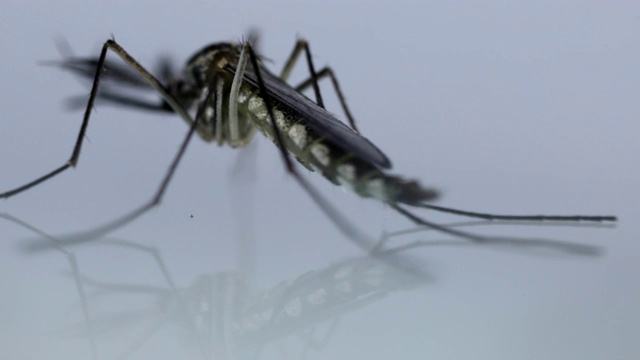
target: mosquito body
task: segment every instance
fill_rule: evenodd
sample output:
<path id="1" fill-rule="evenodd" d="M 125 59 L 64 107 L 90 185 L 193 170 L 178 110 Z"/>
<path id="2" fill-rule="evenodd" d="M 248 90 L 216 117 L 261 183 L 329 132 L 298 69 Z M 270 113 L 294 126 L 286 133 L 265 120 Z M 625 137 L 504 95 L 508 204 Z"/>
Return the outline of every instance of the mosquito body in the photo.
<path id="1" fill-rule="evenodd" d="M 345 186 L 363 197 L 372 197 L 385 202 L 400 203 L 415 203 L 434 199 L 437 194 L 435 190 L 423 188 L 417 182 L 386 174 L 384 170 L 391 167 L 391 163 L 385 154 L 355 130 L 345 125 L 329 112 L 325 110 L 258 63 L 259 70 L 268 94 L 277 126 L 282 136 L 284 146 L 297 161 L 309 170 L 320 172 L 334 184 Z M 243 147 L 251 141 L 257 129 L 278 146 L 278 142 L 265 100 L 260 91 L 255 69 L 251 64 L 239 64 L 242 53 L 243 44 L 215 43 L 200 50 L 187 61 L 183 73 L 164 84 L 169 94 L 180 102 L 184 108 L 193 110 L 203 108 L 195 131 L 203 141 L 236 147 Z M 120 82 L 134 78 L 123 72 L 113 73 L 105 63 L 104 77 L 110 77 Z M 78 71 L 81 63 L 71 61 L 61 64 L 66 68 Z M 91 77 L 95 72 L 95 68 L 83 68 L 81 74 Z M 214 95 L 209 97 L 210 88 L 215 82 Z M 234 78 L 239 72 L 238 81 L 234 84 Z"/>
<path id="2" fill-rule="evenodd" d="M 250 43 L 216 43 L 203 48 L 188 60 L 182 73 L 176 75 L 165 62 L 162 66 L 159 80 L 141 65 L 114 40 L 107 40 L 99 58 L 70 58 L 54 64 L 85 77 L 93 78 L 93 85 L 77 140 L 71 157 L 64 165 L 37 179 L 16 189 L 0 194 L 0 198 L 7 198 L 39 184 L 77 164 L 95 98 L 118 104 L 146 110 L 171 111 L 177 114 L 189 125 L 190 129 L 153 198 L 133 211 L 100 227 L 65 238 L 67 244 L 89 240 L 99 237 L 132 221 L 159 203 L 192 137 L 196 133 L 203 140 L 233 147 L 242 147 L 249 143 L 257 130 L 273 141 L 279 149 L 287 170 L 298 182 L 342 232 L 362 247 L 370 249 L 371 243 L 358 231 L 300 175 L 290 157 L 292 156 L 307 169 L 318 171 L 334 184 L 346 186 L 362 197 L 371 197 L 384 202 L 415 223 L 474 241 L 486 241 L 486 238 L 429 222 L 411 213 L 400 205 L 407 205 L 472 217 L 495 220 L 613 221 L 615 216 L 525 216 L 497 215 L 457 210 L 428 204 L 439 195 L 435 190 L 423 187 L 417 182 L 387 173 L 392 164 L 384 153 L 359 133 L 332 70 L 326 67 L 316 73 L 307 41 L 299 40 L 279 76 L 272 74 L 254 53 Z M 345 125 L 324 108 L 318 84 L 319 79 L 330 78 L 351 127 Z M 124 96 L 116 89 L 106 86 L 99 91 L 101 78 L 115 85 L 156 91 L 163 101 L 155 104 L 134 97 Z M 285 82 L 299 56 L 304 51 L 310 75 L 309 79 L 295 88 Z M 119 56 L 128 67 L 106 60 L 108 50 Z M 311 85 L 314 90 L 316 103 L 300 93 Z"/>

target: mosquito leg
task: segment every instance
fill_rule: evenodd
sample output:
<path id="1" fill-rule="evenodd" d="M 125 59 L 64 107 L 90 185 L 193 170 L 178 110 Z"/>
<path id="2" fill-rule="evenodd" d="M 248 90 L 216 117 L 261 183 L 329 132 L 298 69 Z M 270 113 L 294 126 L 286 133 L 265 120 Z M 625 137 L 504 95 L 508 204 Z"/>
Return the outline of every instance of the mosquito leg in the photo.
<path id="1" fill-rule="evenodd" d="M 413 205 L 414 206 L 421 207 L 437 211 L 475 218 L 479 218 L 489 220 L 500 220 L 523 221 L 572 221 L 576 222 L 583 221 L 600 222 L 607 221 L 616 222 L 618 217 L 609 215 L 603 216 L 596 216 L 576 215 L 572 216 L 554 215 L 500 215 L 494 214 L 473 212 L 460 210 L 422 203 Z"/>
<path id="2" fill-rule="evenodd" d="M 62 253 L 67 259 L 71 267 L 75 285 L 81 305 L 84 318 L 88 332 L 88 337 L 91 349 L 93 359 L 97 359 L 97 353 L 94 333 L 93 322 L 89 311 L 84 284 L 80 275 L 79 267 L 74 253 L 66 250 L 60 245 L 60 240 L 33 226 L 15 217 L 8 214 L 4 214 L 0 213 L 0 217 L 19 225 L 47 239 L 55 249 Z"/>
<path id="3" fill-rule="evenodd" d="M 306 90 L 309 86 L 313 86 L 316 96 L 317 104 L 323 108 L 324 107 L 318 83 L 320 79 L 327 77 L 327 76 L 331 78 L 333 86 L 350 125 L 354 130 L 359 132 L 355 124 L 355 120 L 352 115 L 346 103 L 346 101 L 340 86 L 335 75 L 330 67 L 324 67 L 318 72 L 316 72 L 312 61 L 312 58 L 308 44 L 306 40 L 301 39 L 296 42 L 294 49 L 290 55 L 280 75 L 281 79 L 286 81 L 288 78 L 299 57 L 300 53 L 304 50 L 306 54 L 306 58 L 310 74 L 309 78 L 294 88 L 299 91 Z"/>
<path id="4" fill-rule="evenodd" d="M 249 43 L 245 43 L 241 53 L 248 52 L 249 57 L 256 74 L 259 90 L 267 108 L 268 112 L 274 131 L 276 141 L 287 170 L 313 199 L 323 211 L 346 236 L 353 241 L 360 247 L 368 251 L 372 245 L 367 237 L 345 220 L 346 218 L 328 202 L 322 196 L 307 180 L 298 173 L 284 145 L 284 140 L 280 130 L 277 125 L 272 105 L 264 83 L 256 57 Z M 234 76 L 243 76 L 238 71 Z"/>
<path id="5" fill-rule="evenodd" d="M 308 81 L 313 87 L 317 105 L 323 108 L 325 108 L 318 82 L 319 77 L 315 70 L 309 46 L 307 41 L 303 39 L 299 39 L 294 47 L 294 48 L 281 72 L 280 77 L 283 81 L 287 80 L 297 61 L 301 52 L 305 50 L 306 60 L 310 76 Z M 354 124 L 347 110 L 347 112 L 350 123 Z"/>
<path id="6" fill-rule="evenodd" d="M 185 121 L 191 125 L 189 130 L 179 148 L 163 179 L 154 196 L 148 202 L 128 213 L 106 224 L 84 232 L 64 236 L 61 240 L 62 245 L 68 245 L 80 243 L 98 238 L 133 221 L 155 206 L 159 205 L 166 190 L 188 145 L 194 134 L 204 114 L 206 105 L 211 103 L 218 82 L 216 77 L 207 90 L 207 95 L 198 108 L 194 121 L 178 101 L 172 96 L 167 91 L 158 80 L 145 69 L 113 40 L 109 40 L 105 43 L 100 59 L 103 60 L 107 50 L 110 49 L 118 55 L 128 64 L 134 68 L 152 87 L 158 91 L 163 98 Z M 99 80 L 99 66 L 86 113 L 89 114 L 96 93 Z M 39 242 L 25 245 L 25 250 L 32 252 L 47 249 L 47 245 Z M 79 140 L 82 140 L 88 119 L 88 115 L 85 115 L 85 119 Z M 79 154 L 79 146 L 76 150 Z"/>
<path id="7" fill-rule="evenodd" d="M 245 71 L 247 63 L 246 52 L 242 51 L 240 55 L 236 69 L 236 72 L 232 81 L 229 98 L 229 138 L 229 142 L 232 146 L 236 146 L 240 137 L 239 123 L 240 123 L 238 116 L 238 105 L 237 100 Z"/>
<path id="8" fill-rule="evenodd" d="M 130 212 L 106 224 L 87 231 L 63 236 L 60 241 L 66 246 L 85 242 L 99 238 L 110 232 L 123 226 L 133 221 L 145 213 L 152 208 L 160 204 L 162 198 L 192 137 L 198 124 L 198 119 L 194 122 L 182 143 L 177 153 L 159 187 L 156 193 L 152 199 L 146 203 Z M 30 243 L 25 246 L 26 252 L 35 252 L 51 248 L 41 243 Z"/>
<path id="9" fill-rule="evenodd" d="M 522 247 L 538 247 L 554 249 L 563 252 L 581 255 L 594 256 L 599 254 L 599 249 L 596 247 L 573 244 L 555 240 L 535 239 L 520 239 L 506 238 L 486 237 L 455 229 L 450 226 L 439 225 L 425 220 L 417 216 L 395 204 L 388 204 L 395 210 L 415 223 L 432 229 L 437 231 L 459 237 L 470 241 L 477 244 L 490 244 L 497 245 L 501 244 Z M 413 246 L 406 246 L 409 248 Z"/>
<path id="10" fill-rule="evenodd" d="M 6 192 L 0 194 L 0 198 L 8 198 L 15 195 L 27 190 L 34 186 L 44 182 L 53 177 L 63 172 L 72 166 L 71 159 L 58 168 L 26 184 L 19 187 Z"/>
<path id="11" fill-rule="evenodd" d="M 96 75 L 96 79 L 99 78 L 100 69 L 106 55 L 107 50 L 110 50 L 116 54 L 151 86 L 157 92 L 173 111 L 177 113 L 188 125 L 192 125 L 195 122 L 186 110 L 174 96 L 169 93 L 169 92 L 160 81 L 141 65 L 118 44 L 113 40 L 109 39 L 104 45 L 98 65 Z M 91 93 L 90 99 L 95 98 L 98 88 L 98 80 L 95 80 Z M 87 106 L 87 113 L 91 111 L 90 110 L 92 103 Z M 88 118 L 87 114 L 84 116 Z"/>
<path id="12" fill-rule="evenodd" d="M 330 67 L 323 67 L 317 74 L 317 80 L 319 81 L 327 77 L 331 77 L 332 84 L 340 102 L 343 110 L 352 129 L 359 132 L 358 128 L 356 127 L 355 120 L 350 111 L 347 105 L 346 100 L 336 77 L 333 71 Z M 296 86 L 295 89 L 300 92 L 305 90 L 314 83 L 311 77 Z"/>
<path id="13" fill-rule="evenodd" d="M 325 200 L 316 189 L 303 178 L 297 171 L 284 145 L 284 141 L 281 132 L 277 125 L 272 105 L 261 75 L 259 66 L 250 44 L 245 43 L 242 53 L 248 52 L 252 65 L 255 70 L 260 92 L 263 98 L 269 114 L 274 130 L 275 138 L 286 166 L 287 170 L 298 182 L 313 199 L 325 213 L 337 226 L 345 235 L 366 251 L 370 251 L 376 246 L 371 244 L 368 238 L 362 234 L 344 219 L 347 219 Z M 389 205 L 415 223 L 431 228 L 440 232 L 457 236 L 476 242 L 486 242 L 488 238 L 457 230 L 447 228 L 434 223 L 429 222 L 416 216 L 395 204 L 390 203 Z M 243 76 L 238 71 L 234 76 Z"/>
<path id="14" fill-rule="evenodd" d="M 86 133 L 91 113 L 98 91 L 102 71 L 108 50 L 115 52 L 120 57 L 149 83 L 163 98 L 171 107 L 171 108 L 190 124 L 192 123 L 190 116 L 178 101 L 171 95 L 168 92 L 161 83 L 134 59 L 121 47 L 113 40 L 109 39 L 103 46 L 97 65 L 92 88 L 89 97 L 81 126 L 70 158 L 63 165 L 44 175 L 28 183 L 6 192 L 0 194 L 0 198 L 8 198 L 27 190 L 46 181 L 63 172 L 71 167 L 75 167 L 78 163 L 82 146 Z"/>
<path id="15" fill-rule="evenodd" d="M 455 236 L 469 240 L 473 242 L 482 243 L 489 241 L 491 239 L 481 236 L 477 235 L 463 231 L 450 228 L 427 221 L 421 218 L 402 208 L 398 204 L 388 203 L 392 208 L 416 224 L 428 227 L 439 232 Z"/>
<path id="16" fill-rule="evenodd" d="M 305 51 L 308 67 L 316 98 L 316 102 L 320 107 L 324 108 L 324 104 L 322 98 L 318 84 L 318 77 L 314 67 L 310 50 L 307 41 L 303 39 L 299 39 L 296 44 L 283 69 L 281 72 L 280 77 L 283 81 L 287 80 L 294 66 L 297 61 L 301 51 Z"/>
<path id="17" fill-rule="evenodd" d="M 224 134 L 222 126 L 223 124 L 222 118 L 223 110 L 222 112 L 223 99 L 223 95 L 224 81 L 220 80 L 215 88 L 215 94 L 213 103 L 215 107 L 216 114 L 213 118 L 215 122 L 214 126 L 216 139 L 216 142 L 221 146 L 224 142 Z"/>
<path id="18" fill-rule="evenodd" d="M 247 145 L 251 140 L 255 132 L 255 128 L 249 119 L 239 117 L 238 108 L 238 98 L 241 85 L 244 80 L 243 78 L 247 63 L 247 55 L 243 51 L 240 56 L 233 80 L 232 81 L 229 97 L 228 123 L 229 131 L 228 142 L 231 147 L 242 147 Z M 220 110 L 218 114 L 219 118 L 217 124 L 222 124 L 222 113 Z M 219 89 L 220 93 L 218 97 L 221 102 L 223 89 L 221 85 Z"/>
<path id="19" fill-rule="evenodd" d="M 256 74 L 261 93 L 264 99 L 274 128 L 275 136 L 287 169 L 323 210 L 335 223 L 345 235 L 357 242 L 356 237 L 355 229 L 345 221 L 342 215 L 338 216 L 334 208 L 308 183 L 297 172 L 286 150 L 282 136 L 279 129 L 276 124 L 272 106 L 268 99 L 268 95 L 261 76 L 255 56 L 250 46 L 247 46 L 251 56 L 252 65 L 256 70 Z M 311 80 L 317 97 L 319 94 L 318 77 L 314 71 L 308 44 L 305 40 L 298 40 L 290 57 L 281 73 L 281 78 L 286 81 L 301 51 L 305 50 L 311 74 Z M 422 219 L 401 208 L 394 204 L 389 204 L 396 210 L 417 224 L 425 226 L 441 232 L 462 237 L 475 242 L 482 242 L 488 240 L 483 237 L 461 231 L 449 229 Z M 324 107 L 320 98 L 317 105 Z"/>

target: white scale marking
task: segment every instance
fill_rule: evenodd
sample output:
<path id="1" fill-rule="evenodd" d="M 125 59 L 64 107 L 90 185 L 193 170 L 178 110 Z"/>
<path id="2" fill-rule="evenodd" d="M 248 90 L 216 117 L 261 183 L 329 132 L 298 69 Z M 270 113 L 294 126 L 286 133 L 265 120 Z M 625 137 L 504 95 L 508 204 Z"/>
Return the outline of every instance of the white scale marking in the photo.
<path id="1" fill-rule="evenodd" d="M 307 143 L 307 134 L 304 125 L 296 124 L 290 128 L 288 134 L 298 148 L 301 150 L 305 148 Z"/>
<path id="2" fill-rule="evenodd" d="M 356 171 L 354 166 L 349 164 L 342 164 L 337 167 L 337 171 L 339 175 L 336 179 L 339 184 L 344 187 L 349 189 L 354 190 L 354 186 L 356 175 Z"/>
<path id="3" fill-rule="evenodd" d="M 387 201 L 387 195 L 385 190 L 384 183 L 383 179 L 377 178 L 378 179 L 373 179 L 368 181 L 367 184 L 367 189 L 368 193 L 374 197 L 383 201 Z"/>
<path id="4" fill-rule="evenodd" d="M 322 165 L 326 167 L 328 166 L 330 162 L 329 151 L 328 147 L 324 145 L 320 144 L 314 144 L 311 149 L 311 152 L 317 161 Z"/>
<path id="5" fill-rule="evenodd" d="M 336 290 L 337 290 L 342 293 L 346 293 L 345 294 L 349 293 L 354 289 L 349 281 L 342 281 L 335 285 Z"/>
<path id="6" fill-rule="evenodd" d="M 257 96 L 250 97 L 248 104 L 248 110 L 257 118 L 261 121 L 270 122 L 269 116 L 264 100 Z M 274 109 L 274 115 L 276 119 L 276 123 L 279 129 L 284 132 L 287 132 L 289 127 L 284 115 L 281 111 Z"/>
<path id="7" fill-rule="evenodd" d="M 205 117 L 207 120 L 211 120 L 213 117 L 214 112 L 214 108 L 211 106 L 207 106 L 205 110 Z"/>
<path id="8" fill-rule="evenodd" d="M 326 289 L 322 288 L 318 290 L 317 290 L 308 296 L 308 302 L 313 305 L 319 305 L 325 302 L 326 300 L 327 294 Z"/>
<path id="9" fill-rule="evenodd" d="M 267 119 L 267 112 L 266 110 L 264 101 L 260 98 L 256 96 L 254 96 L 249 100 L 248 109 L 252 114 L 253 114 L 259 119 L 263 121 Z"/>
<path id="10" fill-rule="evenodd" d="M 302 309 L 302 303 L 300 299 L 299 298 L 295 298 L 295 299 L 285 305 L 284 308 L 285 313 L 291 317 L 296 317 L 301 315 Z"/>
<path id="11" fill-rule="evenodd" d="M 249 95 L 246 91 L 240 91 L 240 93 L 238 95 L 238 102 L 240 103 L 244 103 Z"/>
<path id="12" fill-rule="evenodd" d="M 284 114 L 280 111 L 278 110 L 274 110 L 274 115 L 276 119 L 276 123 L 279 129 L 284 132 L 288 132 L 287 131 L 289 127 L 287 122 L 286 122 Z"/>

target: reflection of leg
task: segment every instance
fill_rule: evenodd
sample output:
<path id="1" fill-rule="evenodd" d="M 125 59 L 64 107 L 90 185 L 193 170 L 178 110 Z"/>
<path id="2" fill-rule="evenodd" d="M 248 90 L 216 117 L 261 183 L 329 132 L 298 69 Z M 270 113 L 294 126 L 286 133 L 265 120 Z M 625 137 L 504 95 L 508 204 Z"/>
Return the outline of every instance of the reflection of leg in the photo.
<path id="1" fill-rule="evenodd" d="M 556 253 L 566 255 L 592 257 L 600 255 L 601 249 L 596 246 L 578 244 L 571 242 L 557 240 L 534 238 L 508 237 L 493 237 L 488 237 L 482 242 L 475 242 L 476 245 L 497 247 L 522 252 L 533 251 L 544 249 L 546 254 Z M 470 244 L 448 240 L 418 240 L 398 246 L 386 247 L 392 238 L 409 234 L 433 230 L 436 230 L 425 225 L 413 228 L 391 232 L 384 232 L 375 247 L 370 251 L 370 256 L 383 258 L 387 255 L 391 255 L 414 248 L 429 246 L 467 246 Z M 495 226 L 503 225 L 546 226 L 567 226 L 566 224 L 558 223 L 522 221 L 492 221 L 484 220 L 480 221 L 457 222 L 441 225 L 451 230 L 464 227 Z M 608 228 L 614 226 L 600 223 L 582 223 L 574 226 L 584 228 Z"/>
<path id="2" fill-rule="evenodd" d="M 120 358 L 127 358 L 136 352 L 163 326 L 176 318 L 176 310 L 180 316 L 182 324 L 187 324 L 190 338 L 196 337 L 196 341 L 203 355 L 210 353 L 210 349 L 202 342 L 202 337 L 198 334 L 194 318 L 190 314 L 182 294 L 175 284 L 162 256 L 157 248 L 143 245 L 124 240 L 105 240 L 97 244 L 104 245 L 113 245 L 131 250 L 140 251 L 151 256 L 162 273 L 163 277 L 170 289 L 163 287 L 149 285 L 113 283 L 95 280 L 81 274 L 74 253 L 68 251 L 63 248 L 59 240 L 32 226 L 8 214 L 0 214 L 0 218 L 13 222 L 49 240 L 50 246 L 64 254 L 69 260 L 85 320 L 86 333 L 92 349 L 93 359 L 97 357 L 95 341 L 96 329 L 101 325 L 90 316 L 89 305 L 86 295 L 86 289 L 91 287 L 100 291 L 103 295 L 116 294 L 141 294 L 155 296 L 163 301 L 156 302 L 165 305 L 157 312 L 153 312 L 152 324 L 146 325 L 142 332 L 134 337 L 126 339 L 128 344 Z M 114 321 L 118 321 L 117 313 L 110 315 L 105 324 L 112 329 L 116 326 Z M 126 323 L 134 321 L 133 314 L 128 313 Z M 212 304 L 210 300 L 209 309 Z"/>
<path id="3" fill-rule="evenodd" d="M 150 338 L 170 320 L 168 313 L 166 316 L 161 316 L 151 325 L 143 332 L 139 335 L 132 341 L 130 341 L 129 346 L 125 350 L 118 358 L 121 359 L 128 359 L 140 349 L 144 344 L 148 342 Z"/>
<path id="4" fill-rule="evenodd" d="M 74 253 L 66 250 L 58 244 L 59 240 L 53 237 L 39 229 L 23 221 L 8 214 L 4 214 L 0 213 L 0 217 L 17 224 L 45 238 L 50 242 L 52 246 L 66 257 L 71 267 L 75 285 L 81 305 L 87 332 L 87 336 L 91 349 L 93 359 L 97 359 L 97 355 L 96 348 L 93 324 L 89 310 L 83 281 L 80 276 L 79 267 Z"/>
<path id="5" fill-rule="evenodd" d="M 182 320 L 187 325 L 190 336 L 195 338 L 202 353 L 206 357 L 210 351 L 209 346 L 204 344 L 201 336 L 199 336 L 196 320 L 192 317 L 183 295 L 177 287 L 172 277 L 160 252 L 156 247 L 147 246 L 124 240 L 111 240 L 101 242 L 142 252 L 151 256 L 161 272 L 167 284 L 170 288 L 174 299 L 173 300 L 177 305 L 177 309 Z M 136 340 L 137 343 L 132 343 L 128 351 L 134 352 L 141 346 L 160 328 L 174 316 L 171 308 L 169 308 L 166 313 L 162 315 L 158 321 Z M 209 301 L 209 308 L 211 308 L 211 301 Z"/>

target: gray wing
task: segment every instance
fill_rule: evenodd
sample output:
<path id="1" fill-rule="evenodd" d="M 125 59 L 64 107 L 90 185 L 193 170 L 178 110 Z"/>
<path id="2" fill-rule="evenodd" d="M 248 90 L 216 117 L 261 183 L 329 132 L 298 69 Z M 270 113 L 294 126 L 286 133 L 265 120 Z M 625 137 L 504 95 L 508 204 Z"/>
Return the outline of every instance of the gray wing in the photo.
<path id="1" fill-rule="evenodd" d="M 391 162 L 383 152 L 367 139 L 340 121 L 332 114 L 318 105 L 283 81 L 263 68 L 260 68 L 261 74 L 268 92 L 272 99 L 286 106 L 305 120 L 305 124 L 333 144 L 371 164 L 383 168 L 391 168 Z M 249 64 L 245 71 L 244 80 L 257 88 L 258 84 L 256 75 Z M 235 69 L 229 65 L 224 68 L 235 74 Z"/>

